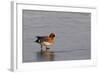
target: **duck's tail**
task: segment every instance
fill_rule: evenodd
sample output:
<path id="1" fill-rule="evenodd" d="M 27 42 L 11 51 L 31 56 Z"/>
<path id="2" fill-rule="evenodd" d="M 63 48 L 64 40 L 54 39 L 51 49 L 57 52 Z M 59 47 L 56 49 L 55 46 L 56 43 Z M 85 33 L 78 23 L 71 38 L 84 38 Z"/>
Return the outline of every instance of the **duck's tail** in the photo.
<path id="1" fill-rule="evenodd" d="M 33 42 L 40 43 L 40 39 L 39 38 L 41 37 L 37 36 L 36 37 L 37 39 Z"/>

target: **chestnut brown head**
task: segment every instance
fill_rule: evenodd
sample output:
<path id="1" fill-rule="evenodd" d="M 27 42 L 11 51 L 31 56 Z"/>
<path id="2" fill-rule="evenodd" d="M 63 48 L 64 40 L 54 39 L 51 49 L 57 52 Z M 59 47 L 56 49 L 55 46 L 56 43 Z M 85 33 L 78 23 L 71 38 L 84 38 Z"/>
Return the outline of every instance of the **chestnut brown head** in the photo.
<path id="1" fill-rule="evenodd" d="M 55 36 L 54 32 L 53 34 L 52 32 L 49 36 L 49 37 L 54 38 Z"/>

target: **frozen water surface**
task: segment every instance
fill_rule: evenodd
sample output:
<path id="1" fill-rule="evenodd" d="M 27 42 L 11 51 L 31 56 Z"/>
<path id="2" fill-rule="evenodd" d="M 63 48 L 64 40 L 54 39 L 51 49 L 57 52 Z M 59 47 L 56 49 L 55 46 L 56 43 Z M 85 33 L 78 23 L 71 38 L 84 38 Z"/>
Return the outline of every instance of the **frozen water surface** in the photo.
<path id="1" fill-rule="evenodd" d="M 27 10 L 23 10 L 23 62 L 35 62 L 48 61 L 48 60 L 43 58 L 38 52 L 40 51 L 40 45 L 34 42 L 36 40 L 35 36 L 40 35 L 48 35 L 52 32 L 54 32 L 56 35 L 56 43 L 52 46 L 50 46 L 50 50 L 53 51 L 53 58 L 50 59 L 53 59 L 49 61 L 53 61 L 70 60 L 77 60 L 90 59 L 91 57 L 91 39 L 90 32 L 91 34 L 91 14 L 89 13 L 70 12 L 63 12 L 49 11 L 45 11 Z"/>

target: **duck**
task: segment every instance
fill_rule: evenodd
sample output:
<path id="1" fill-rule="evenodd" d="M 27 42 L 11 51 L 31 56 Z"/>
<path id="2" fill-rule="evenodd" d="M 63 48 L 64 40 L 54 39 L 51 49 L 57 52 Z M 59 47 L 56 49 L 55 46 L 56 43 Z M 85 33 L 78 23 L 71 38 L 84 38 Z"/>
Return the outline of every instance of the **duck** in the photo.
<path id="1" fill-rule="evenodd" d="M 41 48 L 41 53 L 43 51 L 43 47 L 45 47 L 46 51 L 48 51 L 48 49 L 51 49 L 47 47 L 50 46 L 54 44 L 55 42 L 55 37 L 56 37 L 55 33 L 51 33 L 47 36 L 36 36 L 37 39 L 34 41 L 39 44 L 40 44 Z"/>

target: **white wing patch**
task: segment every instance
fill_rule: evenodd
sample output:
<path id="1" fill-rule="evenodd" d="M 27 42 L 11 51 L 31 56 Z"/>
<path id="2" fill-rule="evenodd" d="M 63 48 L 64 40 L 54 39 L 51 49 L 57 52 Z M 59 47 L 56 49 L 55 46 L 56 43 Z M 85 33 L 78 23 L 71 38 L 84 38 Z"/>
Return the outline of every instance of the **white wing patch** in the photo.
<path id="1" fill-rule="evenodd" d="M 43 45 L 50 46 L 48 45 L 52 45 L 52 43 L 47 42 L 43 42 Z"/>

